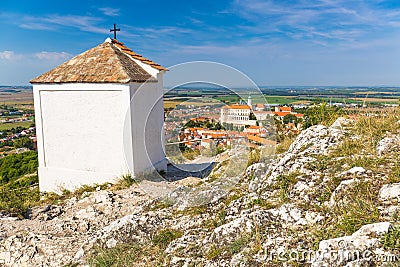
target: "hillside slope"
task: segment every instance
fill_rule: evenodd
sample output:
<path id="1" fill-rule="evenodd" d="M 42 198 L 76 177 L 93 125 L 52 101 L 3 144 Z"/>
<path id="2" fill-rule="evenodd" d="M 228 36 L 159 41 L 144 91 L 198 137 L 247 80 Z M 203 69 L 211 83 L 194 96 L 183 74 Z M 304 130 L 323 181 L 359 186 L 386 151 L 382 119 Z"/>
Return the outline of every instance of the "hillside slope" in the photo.
<path id="1" fill-rule="evenodd" d="M 359 117 L 355 120 L 340 118 L 330 127 L 320 125 L 312 126 L 299 135 L 288 150 L 269 161 L 256 163 L 248 167 L 245 173 L 230 193 L 209 205 L 184 208 L 159 199 L 151 199 L 136 186 L 117 192 L 102 190 L 71 199 L 62 204 L 33 209 L 31 219 L 1 222 L 0 259 L 8 266 L 82 266 L 88 264 L 95 266 L 280 266 L 284 265 L 335 266 L 379 266 L 395 260 L 399 263 L 400 237 L 399 219 L 400 203 L 400 112 L 395 110 L 389 114 L 377 114 Z"/>

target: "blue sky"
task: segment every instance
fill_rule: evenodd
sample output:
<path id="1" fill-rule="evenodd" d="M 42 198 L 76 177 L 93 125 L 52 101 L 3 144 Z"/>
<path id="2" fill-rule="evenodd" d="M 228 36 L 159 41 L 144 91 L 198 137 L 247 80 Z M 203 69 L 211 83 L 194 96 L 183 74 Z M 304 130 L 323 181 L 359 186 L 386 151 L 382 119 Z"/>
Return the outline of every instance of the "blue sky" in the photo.
<path id="1" fill-rule="evenodd" d="M 0 31 L 2 35 L 0 45 L 0 85 L 28 85 L 30 79 L 60 64 L 73 56 L 97 45 L 110 35 L 109 30 L 115 21 L 121 30 L 118 39 L 137 52 L 167 67 L 175 64 L 196 60 L 208 60 L 227 64 L 242 71 L 260 85 L 400 85 L 400 1 L 372 0 L 368 1 L 338 0 L 275 0 L 161 1 L 115 1 L 71 0 L 43 1 L 22 0 L 18 1 L 3 1 L 0 13 Z"/>

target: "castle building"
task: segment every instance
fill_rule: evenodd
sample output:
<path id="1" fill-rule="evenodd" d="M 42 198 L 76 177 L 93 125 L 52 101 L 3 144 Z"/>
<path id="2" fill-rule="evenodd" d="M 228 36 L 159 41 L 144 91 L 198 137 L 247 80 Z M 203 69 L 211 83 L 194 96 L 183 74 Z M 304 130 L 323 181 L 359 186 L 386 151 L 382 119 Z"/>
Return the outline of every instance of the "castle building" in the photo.
<path id="1" fill-rule="evenodd" d="M 241 125 L 256 125 L 256 120 L 250 120 L 251 108 L 250 106 L 241 104 L 232 104 L 234 105 L 225 106 L 221 108 L 221 114 L 220 119 L 221 123 L 226 123 L 236 125 L 236 126 Z"/>

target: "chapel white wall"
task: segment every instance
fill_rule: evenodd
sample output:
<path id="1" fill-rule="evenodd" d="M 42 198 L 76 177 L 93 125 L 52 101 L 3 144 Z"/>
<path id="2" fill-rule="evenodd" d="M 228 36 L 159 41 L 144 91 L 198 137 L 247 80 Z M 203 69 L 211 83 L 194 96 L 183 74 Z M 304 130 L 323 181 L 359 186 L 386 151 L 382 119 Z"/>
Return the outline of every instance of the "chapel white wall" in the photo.
<path id="1" fill-rule="evenodd" d="M 37 131 L 39 166 L 39 186 L 41 191 L 58 191 L 63 188 L 72 190 L 84 184 L 102 183 L 115 181 L 118 177 L 129 172 L 127 161 L 133 159 L 128 157 L 132 154 L 132 144 L 126 144 L 123 139 L 124 125 L 129 105 L 130 94 L 128 85 L 116 84 L 34 84 L 35 114 Z"/>
<path id="2" fill-rule="evenodd" d="M 131 115 L 132 123 L 135 127 L 132 128 L 132 137 L 134 165 L 135 174 L 140 174 L 144 172 L 158 171 L 167 169 L 167 162 L 164 150 L 164 138 L 163 125 L 164 121 L 163 88 L 163 80 L 162 73 L 157 74 L 157 82 L 148 82 L 143 84 L 131 83 L 130 85 L 131 99 Z"/>

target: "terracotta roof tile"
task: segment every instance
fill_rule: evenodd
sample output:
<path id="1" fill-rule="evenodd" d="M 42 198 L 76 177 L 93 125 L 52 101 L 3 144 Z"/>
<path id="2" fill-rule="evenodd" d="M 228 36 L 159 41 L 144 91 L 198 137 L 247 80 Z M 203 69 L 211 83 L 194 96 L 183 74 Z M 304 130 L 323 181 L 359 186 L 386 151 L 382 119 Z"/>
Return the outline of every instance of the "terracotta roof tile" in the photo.
<path id="1" fill-rule="evenodd" d="M 287 112 L 273 112 L 274 114 L 280 117 L 283 117 L 292 113 Z"/>
<path id="2" fill-rule="evenodd" d="M 250 106 L 246 105 L 245 105 L 233 104 L 235 105 L 230 105 L 229 108 L 232 109 L 251 109 Z"/>
<path id="3" fill-rule="evenodd" d="M 145 63 L 150 65 L 155 64 L 157 65 L 159 70 L 167 70 L 167 69 L 156 63 L 134 52 L 129 48 L 123 45 L 125 44 L 114 39 L 113 38 L 112 43 L 115 44 L 115 45 L 126 53 L 132 56 L 136 59 L 140 60 Z"/>
<path id="4" fill-rule="evenodd" d="M 284 107 L 280 107 L 280 109 L 282 112 L 287 111 L 291 112 L 289 111 L 291 111 L 291 107 L 290 107 L 282 106 Z"/>
<path id="5" fill-rule="evenodd" d="M 105 42 L 93 48 L 88 50 L 66 62 L 30 81 L 32 83 L 83 83 L 87 82 L 94 83 L 123 83 L 136 82 L 155 81 L 157 80 L 135 62 L 132 58 L 142 61 L 145 64 L 147 64 L 158 70 L 167 70 L 167 69 L 137 54 L 116 40 L 112 40 L 112 42 Z"/>

